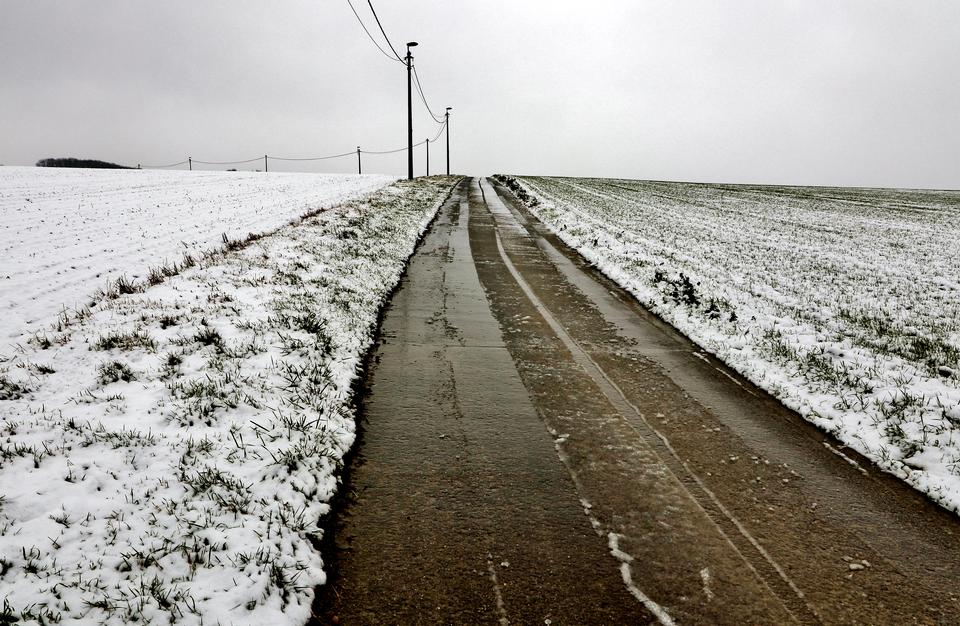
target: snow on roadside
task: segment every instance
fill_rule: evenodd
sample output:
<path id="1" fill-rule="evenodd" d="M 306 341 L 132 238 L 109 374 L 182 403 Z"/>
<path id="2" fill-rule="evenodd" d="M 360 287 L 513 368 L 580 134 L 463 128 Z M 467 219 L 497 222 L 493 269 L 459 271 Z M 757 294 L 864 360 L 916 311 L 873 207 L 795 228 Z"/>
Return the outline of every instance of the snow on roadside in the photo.
<path id="1" fill-rule="evenodd" d="M 101 301 L 92 311 L 0 363 L 0 621 L 15 616 L 34 622 L 91 623 L 276 624 L 306 621 L 316 586 L 325 580 L 321 559 L 311 542 L 337 485 L 336 472 L 355 437 L 351 390 L 375 333 L 378 313 L 398 280 L 417 241 L 457 179 L 436 177 L 393 185 L 216 254 L 152 287 Z"/>
<path id="2" fill-rule="evenodd" d="M 732 186 L 620 180 L 523 177 L 520 184 L 506 180 L 527 205 L 567 243 L 644 304 L 713 354 L 817 425 L 951 510 L 960 512 L 960 275 L 960 192 Z"/>
<path id="3" fill-rule="evenodd" d="M 60 311 L 86 308 L 96 290 L 108 291 L 122 276 L 132 281 L 145 280 L 149 269 L 182 261 L 184 255 L 197 255 L 222 245 L 222 234 L 234 239 L 274 229 L 295 219 L 308 210 L 332 206 L 386 186 L 397 177 L 243 172 L 202 172 L 11 167 L 0 168 L 0 354 L 22 339 L 23 332 L 35 332 L 55 321 Z"/>

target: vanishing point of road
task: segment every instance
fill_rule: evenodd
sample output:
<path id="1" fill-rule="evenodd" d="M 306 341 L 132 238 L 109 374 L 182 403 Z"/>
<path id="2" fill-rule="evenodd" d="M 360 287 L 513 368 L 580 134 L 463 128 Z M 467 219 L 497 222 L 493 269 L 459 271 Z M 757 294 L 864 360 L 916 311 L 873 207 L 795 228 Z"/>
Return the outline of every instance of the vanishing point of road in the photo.
<path id="1" fill-rule="evenodd" d="M 960 624 L 960 524 L 956 518 L 815 428 L 693 344 L 587 265 L 491 179 L 464 179 L 452 193 L 414 257 L 385 315 L 366 383 L 357 451 L 345 474 L 344 495 L 328 555 L 331 580 L 318 591 L 316 623 L 361 624 Z"/>

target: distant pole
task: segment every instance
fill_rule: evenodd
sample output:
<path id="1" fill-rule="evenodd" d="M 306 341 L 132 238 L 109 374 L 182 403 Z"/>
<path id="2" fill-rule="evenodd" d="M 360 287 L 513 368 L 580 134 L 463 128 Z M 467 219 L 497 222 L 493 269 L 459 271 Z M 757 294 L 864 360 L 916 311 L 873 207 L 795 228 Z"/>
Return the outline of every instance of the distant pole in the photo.
<path id="1" fill-rule="evenodd" d="M 430 141 L 428 137 L 426 140 L 426 176 L 429 176 L 429 149 Z"/>
<path id="2" fill-rule="evenodd" d="M 407 49 L 406 60 L 408 84 L 408 180 L 412 180 L 414 176 L 413 171 L 413 139 L 412 106 L 412 82 L 411 73 L 413 56 L 410 51 L 410 48 L 417 46 L 417 42 L 407 42 Z"/>
<path id="3" fill-rule="evenodd" d="M 450 112 L 452 109 L 452 107 L 446 107 L 445 117 L 446 137 L 446 173 L 449 177 L 450 173 L 450 129 L 449 124 Z"/>
<path id="4" fill-rule="evenodd" d="M 267 155 L 264 155 L 264 171 L 267 172 L 268 172 L 268 159 Z"/>
<path id="5" fill-rule="evenodd" d="M 188 157 L 188 162 L 189 170 L 192 171 L 192 157 Z"/>
<path id="6" fill-rule="evenodd" d="M 361 152 L 360 147 L 359 145 L 357 148 L 358 174 L 362 174 Z"/>

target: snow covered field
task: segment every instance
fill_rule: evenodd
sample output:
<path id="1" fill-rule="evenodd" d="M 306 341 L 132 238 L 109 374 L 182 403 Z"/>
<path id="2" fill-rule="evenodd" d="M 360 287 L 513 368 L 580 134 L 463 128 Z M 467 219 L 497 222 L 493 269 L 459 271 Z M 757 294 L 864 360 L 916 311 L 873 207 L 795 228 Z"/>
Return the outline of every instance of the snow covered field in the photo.
<path id="1" fill-rule="evenodd" d="M 396 177 L 236 172 L 198 172 L 0 167 L 0 353 L 22 338 L 23 332 L 34 332 L 56 321 L 59 311 L 85 308 L 97 290 L 110 291 L 118 279 L 145 280 L 150 268 L 180 262 L 183 257 L 221 246 L 223 233 L 233 239 L 274 229 L 312 209 L 331 206 L 388 185 Z"/>
<path id="2" fill-rule="evenodd" d="M 370 195 L 315 214 L 265 237 L 230 241 L 221 252 L 204 255 L 153 284 L 101 299 L 90 311 L 35 337 L 0 362 L 0 623 L 18 617 L 28 621 L 73 623 L 294 624 L 307 620 L 315 586 L 325 581 L 320 556 L 312 544 L 337 484 L 336 471 L 355 438 L 351 389 L 376 330 L 377 316 L 419 238 L 456 179 L 437 177 L 394 183 Z M 194 177 L 198 187 L 167 178 L 176 191 L 162 192 L 160 179 L 149 173 L 151 204 L 174 201 L 185 221 L 223 202 L 223 215 L 277 203 L 258 228 L 282 223 L 310 207 L 385 181 L 339 177 L 335 193 L 290 176 L 228 189 L 205 174 Z M 203 215 L 206 238 L 194 236 L 195 245 L 214 243 L 222 227 Z M 116 191 L 110 204 L 140 206 Z M 155 262 L 167 253 L 158 245 L 152 247 Z M 58 203 L 67 207 L 71 202 L 61 187 Z M 32 188 L 29 197 L 41 199 L 40 189 Z"/>
<path id="3" fill-rule="evenodd" d="M 646 305 L 702 346 L 819 426 L 953 511 L 960 511 L 960 227 L 960 192 L 732 186 L 617 180 L 522 177 L 527 206 L 567 242 Z"/>

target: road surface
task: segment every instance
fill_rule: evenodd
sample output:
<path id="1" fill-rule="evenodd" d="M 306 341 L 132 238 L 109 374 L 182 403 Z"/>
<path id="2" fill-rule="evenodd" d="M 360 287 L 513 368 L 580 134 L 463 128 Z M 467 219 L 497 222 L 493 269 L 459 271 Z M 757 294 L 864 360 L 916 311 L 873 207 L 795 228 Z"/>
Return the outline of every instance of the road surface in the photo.
<path id="1" fill-rule="evenodd" d="M 960 522 L 823 433 L 702 351 L 588 266 L 490 179 L 467 179 L 452 194 L 412 260 L 406 276 L 386 312 L 367 381 L 357 451 L 346 472 L 343 499 L 328 557 L 332 573 L 315 606 L 316 623 L 571 624 L 960 624 Z"/>

